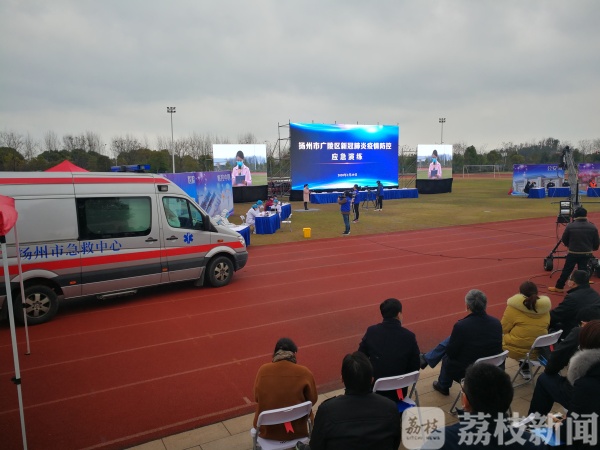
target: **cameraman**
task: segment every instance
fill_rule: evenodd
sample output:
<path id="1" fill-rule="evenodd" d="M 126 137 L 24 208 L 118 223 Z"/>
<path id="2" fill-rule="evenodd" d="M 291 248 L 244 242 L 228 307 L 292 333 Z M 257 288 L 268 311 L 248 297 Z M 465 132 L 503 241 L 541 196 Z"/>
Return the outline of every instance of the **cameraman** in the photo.
<path id="1" fill-rule="evenodd" d="M 588 263 L 593 254 L 591 253 L 600 247 L 600 240 L 598 230 L 595 225 L 587 220 L 587 210 L 581 206 L 573 212 L 573 221 L 567 225 L 561 239 L 568 251 L 561 274 L 554 287 L 548 287 L 548 291 L 560 293 L 564 292 L 564 287 L 568 278 L 577 264 L 579 270 L 587 270 Z"/>
<path id="2" fill-rule="evenodd" d="M 351 203 L 352 194 L 350 191 L 346 191 L 338 197 L 338 203 L 340 206 L 340 211 L 342 215 L 344 222 L 345 226 L 345 230 L 341 235 L 350 235 L 350 220 L 349 215 L 350 217 Z"/>

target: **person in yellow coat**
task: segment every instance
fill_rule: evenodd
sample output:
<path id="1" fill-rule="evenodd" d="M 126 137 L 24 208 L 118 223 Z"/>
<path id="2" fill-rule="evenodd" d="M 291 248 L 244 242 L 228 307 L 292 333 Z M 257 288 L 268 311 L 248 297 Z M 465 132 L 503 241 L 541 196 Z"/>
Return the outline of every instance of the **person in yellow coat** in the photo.
<path id="1" fill-rule="evenodd" d="M 503 349 L 509 351 L 508 357 L 518 360 L 523 359 L 537 337 L 548 333 L 550 318 L 551 301 L 546 295 L 539 296 L 536 284 L 530 281 L 525 281 L 520 285 L 519 293 L 507 299 L 507 307 L 501 320 L 503 331 Z M 522 363 L 519 372 L 524 379 L 531 379 L 530 369 Z"/>

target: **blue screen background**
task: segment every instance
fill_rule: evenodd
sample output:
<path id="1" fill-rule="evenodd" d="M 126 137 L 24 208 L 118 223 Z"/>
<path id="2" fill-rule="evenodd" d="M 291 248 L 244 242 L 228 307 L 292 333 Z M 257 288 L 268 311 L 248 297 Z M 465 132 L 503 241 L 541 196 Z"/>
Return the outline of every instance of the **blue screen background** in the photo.
<path id="1" fill-rule="evenodd" d="M 362 187 L 375 186 L 378 179 L 385 186 L 398 186 L 398 151 L 399 127 L 387 125 L 359 125 L 290 123 L 290 149 L 292 190 L 302 190 L 305 183 L 312 189 L 345 189 L 357 184 Z"/>

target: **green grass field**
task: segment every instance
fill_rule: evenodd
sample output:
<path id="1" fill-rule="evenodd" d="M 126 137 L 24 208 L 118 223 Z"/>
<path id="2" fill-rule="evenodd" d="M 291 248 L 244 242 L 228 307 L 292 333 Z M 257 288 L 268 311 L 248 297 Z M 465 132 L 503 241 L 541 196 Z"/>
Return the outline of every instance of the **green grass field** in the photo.
<path id="1" fill-rule="evenodd" d="M 508 195 L 513 178 L 453 178 L 453 193 L 429 195 L 421 195 L 416 199 L 405 199 L 384 201 L 384 211 L 374 212 L 372 206 L 367 210 L 361 207 L 359 224 L 351 224 L 351 236 L 392 232 L 491 222 L 527 218 L 556 217 L 558 213 L 558 198 L 530 199 Z M 252 235 L 251 245 L 264 245 L 305 240 L 302 228 L 311 228 L 311 240 L 339 237 L 344 229 L 343 221 L 337 204 L 309 205 L 311 211 L 303 211 L 303 202 L 292 202 L 292 232 L 287 225 L 272 235 Z M 234 204 L 235 215 L 229 219 L 235 223 L 240 223 L 239 215 L 246 213 L 252 204 Z M 587 204 L 583 203 L 590 212 L 600 210 L 600 204 Z"/>

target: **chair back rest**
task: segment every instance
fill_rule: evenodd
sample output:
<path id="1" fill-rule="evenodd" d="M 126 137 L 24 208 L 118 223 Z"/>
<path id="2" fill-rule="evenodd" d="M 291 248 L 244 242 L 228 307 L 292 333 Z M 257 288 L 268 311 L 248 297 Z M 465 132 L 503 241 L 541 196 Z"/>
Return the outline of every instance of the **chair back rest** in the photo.
<path id="1" fill-rule="evenodd" d="M 558 330 L 558 331 L 548 334 L 537 337 L 532 345 L 532 349 L 542 347 L 546 347 L 555 344 L 559 339 L 562 333 L 562 330 Z"/>
<path id="2" fill-rule="evenodd" d="M 499 354 L 481 358 L 477 359 L 474 364 L 483 363 L 492 364 L 496 366 L 500 366 L 506 359 L 509 352 L 510 351 L 506 350 Z"/>
<path id="3" fill-rule="evenodd" d="M 264 411 L 260 413 L 257 422 L 257 426 L 281 424 L 283 423 L 292 421 L 309 415 L 312 408 L 312 401 L 307 401 L 300 404 L 288 407 Z"/>
<path id="4" fill-rule="evenodd" d="M 373 392 L 382 391 L 386 391 L 395 390 L 410 386 L 417 382 L 419 378 L 420 371 L 417 371 L 405 374 L 396 376 L 381 378 L 377 379 L 373 387 Z"/>
<path id="5" fill-rule="evenodd" d="M 245 224 L 246 223 L 246 219 L 245 215 L 240 215 L 240 219 L 242 220 L 242 224 Z"/>

